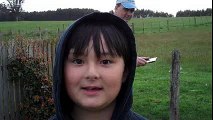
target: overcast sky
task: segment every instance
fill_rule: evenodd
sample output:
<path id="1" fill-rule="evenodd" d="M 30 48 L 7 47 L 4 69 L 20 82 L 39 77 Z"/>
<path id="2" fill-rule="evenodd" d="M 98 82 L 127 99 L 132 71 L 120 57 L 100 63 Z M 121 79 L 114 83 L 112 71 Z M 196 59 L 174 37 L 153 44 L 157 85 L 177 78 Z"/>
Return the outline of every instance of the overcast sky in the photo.
<path id="1" fill-rule="evenodd" d="M 23 0 L 25 1 L 23 4 L 23 10 L 30 12 L 35 11 L 40 11 L 55 10 L 58 8 L 63 8 L 61 9 L 68 8 L 89 8 L 101 11 L 102 12 L 109 12 L 110 10 L 114 10 L 114 5 L 115 7 L 116 0 Z M 147 9 L 160 12 L 166 12 L 170 14 L 176 15 L 176 11 L 177 12 L 181 10 L 200 10 L 208 8 L 212 8 L 212 0 L 135 0 L 137 8 L 140 9 Z M 4 2 L 7 3 L 6 0 L 0 0 L 0 3 Z"/>

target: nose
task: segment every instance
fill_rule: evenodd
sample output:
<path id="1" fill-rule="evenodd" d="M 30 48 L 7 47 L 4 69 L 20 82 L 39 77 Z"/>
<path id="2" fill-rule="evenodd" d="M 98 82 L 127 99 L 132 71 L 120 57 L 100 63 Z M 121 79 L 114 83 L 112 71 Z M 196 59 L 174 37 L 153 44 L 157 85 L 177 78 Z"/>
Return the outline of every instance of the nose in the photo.
<path id="1" fill-rule="evenodd" d="M 86 79 L 92 80 L 96 80 L 100 78 L 100 75 L 98 70 L 98 66 L 94 63 L 89 63 L 87 69 L 86 75 Z"/>
<path id="2" fill-rule="evenodd" d="M 133 12 L 130 10 L 128 10 L 127 13 L 128 16 L 133 16 Z"/>

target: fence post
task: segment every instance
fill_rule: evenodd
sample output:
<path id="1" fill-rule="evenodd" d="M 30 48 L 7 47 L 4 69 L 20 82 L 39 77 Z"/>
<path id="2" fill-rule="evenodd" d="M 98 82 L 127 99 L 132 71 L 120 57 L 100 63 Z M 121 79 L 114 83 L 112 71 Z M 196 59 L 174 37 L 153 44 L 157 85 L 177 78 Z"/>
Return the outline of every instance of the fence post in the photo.
<path id="1" fill-rule="evenodd" d="M 174 50 L 172 54 L 172 66 L 171 71 L 170 92 L 170 120 L 179 120 L 179 81 L 180 65 L 180 54 L 178 50 Z"/>
<path id="2" fill-rule="evenodd" d="M 196 22 L 196 17 L 194 17 L 194 25 L 195 27 L 197 23 Z"/>
<path id="3" fill-rule="evenodd" d="M 210 23 L 209 22 L 207 16 L 205 17 L 206 19 L 206 25 Z"/>
<path id="4" fill-rule="evenodd" d="M 9 32 L 9 36 L 10 34 L 12 37 L 13 33 L 13 32 L 10 28 Z"/>
<path id="5" fill-rule="evenodd" d="M 20 28 L 18 31 L 18 35 L 22 34 L 21 33 Z"/>
<path id="6" fill-rule="evenodd" d="M 189 22 L 188 26 L 191 26 L 191 18 L 189 18 Z"/>
<path id="7" fill-rule="evenodd" d="M 182 20 L 181 18 L 182 22 L 183 28 L 185 27 L 183 17 Z"/>
<path id="8" fill-rule="evenodd" d="M 39 28 L 39 36 L 41 40 L 41 28 L 39 26 L 38 30 Z"/>
<path id="9" fill-rule="evenodd" d="M 60 30 L 61 29 L 57 28 L 57 33 L 59 37 L 60 34 Z"/>
<path id="10" fill-rule="evenodd" d="M 143 21 L 143 27 L 142 30 L 144 35 L 144 31 L 145 30 L 144 26 L 145 28 L 144 23 Z"/>
<path id="11" fill-rule="evenodd" d="M 65 25 L 63 23 L 63 32 L 65 29 Z"/>
<path id="12" fill-rule="evenodd" d="M 161 28 L 160 22 L 159 20 L 159 33 Z"/>
<path id="13" fill-rule="evenodd" d="M 201 25 L 204 25 L 203 18 L 204 17 L 200 16 L 201 21 Z"/>
<path id="14" fill-rule="evenodd" d="M 169 20 L 167 20 L 167 29 L 169 32 Z"/>

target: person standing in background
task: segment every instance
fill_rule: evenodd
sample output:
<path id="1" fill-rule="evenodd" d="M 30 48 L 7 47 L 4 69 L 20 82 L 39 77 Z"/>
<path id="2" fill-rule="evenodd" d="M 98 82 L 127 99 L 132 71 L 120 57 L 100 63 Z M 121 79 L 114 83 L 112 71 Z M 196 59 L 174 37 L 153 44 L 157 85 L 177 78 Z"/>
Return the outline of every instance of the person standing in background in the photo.
<path id="1" fill-rule="evenodd" d="M 114 15 L 115 15 L 119 17 L 125 21 L 128 22 L 133 17 L 134 13 L 136 7 L 135 2 L 134 0 L 117 0 L 116 3 L 116 5 L 114 11 Z M 146 65 L 147 63 L 146 59 L 147 60 L 150 58 L 148 57 L 139 57 L 138 55 L 137 59 L 137 63 L 136 65 L 137 67 Z"/>

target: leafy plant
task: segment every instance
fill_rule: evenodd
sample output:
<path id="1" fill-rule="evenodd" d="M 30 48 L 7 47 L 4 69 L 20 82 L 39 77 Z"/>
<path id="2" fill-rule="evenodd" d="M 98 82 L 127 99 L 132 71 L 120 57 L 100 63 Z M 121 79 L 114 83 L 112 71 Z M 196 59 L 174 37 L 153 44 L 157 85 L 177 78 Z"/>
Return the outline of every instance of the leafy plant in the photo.
<path id="1" fill-rule="evenodd" d="M 20 115 L 21 119 L 26 120 L 30 120 L 47 119 L 52 115 L 53 115 L 55 111 L 54 106 L 54 102 L 52 96 L 52 81 L 48 75 L 47 69 L 48 65 L 48 62 L 46 62 L 42 59 L 45 55 L 40 55 L 40 58 L 36 57 L 26 57 L 28 56 L 26 53 L 25 48 L 22 43 L 22 46 L 17 49 L 16 52 L 16 56 L 10 60 L 10 64 L 8 65 L 8 69 L 10 78 L 9 79 L 16 82 L 20 81 L 23 94 L 22 96 L 23 100 L 21 104 L 19 106 Z"/>

